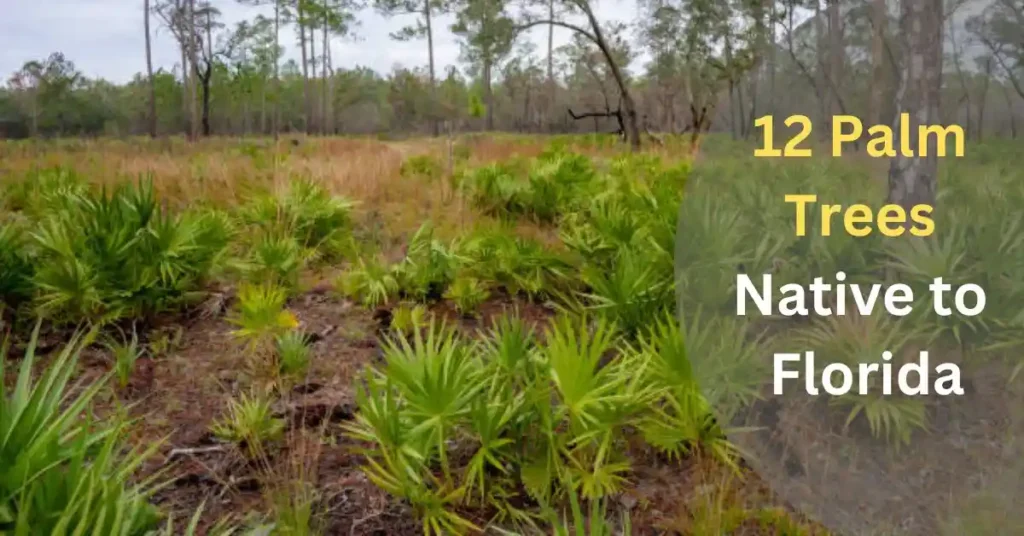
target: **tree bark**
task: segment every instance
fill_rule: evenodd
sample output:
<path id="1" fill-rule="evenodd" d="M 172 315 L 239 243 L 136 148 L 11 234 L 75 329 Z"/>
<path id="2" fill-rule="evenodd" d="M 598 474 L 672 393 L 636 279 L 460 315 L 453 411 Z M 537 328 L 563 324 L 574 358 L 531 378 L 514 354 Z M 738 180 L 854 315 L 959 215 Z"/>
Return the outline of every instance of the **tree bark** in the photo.
<path id="1" fill-rule="evenodd" d="M 190 63 L 188 59 L 186 46 L 185 43 L 181 43 L 182 91 L 182 105 L 183 131 L 186 137 L 189 137 L 191 132 L 191 103 L 189 90 L 191 73 Z"/>
<path id="2" fill-rule="evenodd" d="M 206 70 L 202 79 L 203 88 L 202 117 L 202 133 L 205 138 L 211 136 L 210 111 L 211 84 L 213 71 L 214 55 L 212 40 L 212 20 L 211 12 L 207 9 L 206 16 L 206 35 L 207 41 L 206 64 Z"/>
<path id="3" fill-rule="evenodd" d="M 337 129 L 336 124 L 336 118 L 334 114 L 334 80 L 333 59 L 332 48 L 329 41 L 327 44 L 325 59 L 327 66 L 327 79 L 325 83 L 326 89 L 325 112 L 328 130 L 329 134 L 335 134 Z"/>
<path id="4" fill-rule="evenodd" d="M 323 5 L 324 12 L 322 34 L 321 69 L 322 77 L 320 114 L 320 131 L 321 135 L 328 135 L 327 111 L 328 81 L 328 66 L 327 57 L 329 45 L 329 33 L 327 12 L 328 8 L 327 0 L 324 0 Z"/>
<path id="5" fill-rule="evenodd" d="M 309 49 L 310 54 L 309 58 L 311 78 L 310 83 L 313 84 L 316 80 L 317 75 L 315 47 L 317 26 L 314 20 L 309 20 Z M 311 87 L 310 104 L 310 119 L 307 125 L 307 134 L 312 134 L 317 132 L 320 121 L 319 117 L 320 113 L 317 107 L 319 99 L 316 98 L 315 87 Z"/>
<path id="6" fill-rule="evenodd" d="M 267 119 L 266 106 L 267 102 L 266 95 L 266 83 L 261 84 L 260 103 L 260 135 L 267 135 Z"/>
<path id="7" fill-rule="evenodd" d="M 195 0 L 188 0 L 187 5 L 187 15 L 186 28 L 182 30 L 188 32 L 187 40 L 189 52 L 189 59 L 191 63 L 193 72 L 198 71 L 198 54 L 196 41 L 197 35 L 195 24 Z M 197 101 L 197 97 L 196 76 L 189 76 L 189 104 L 190 125 L 189 134 L 189 138 L 194 141 L 198 136 L 199 123 Z"/>
<path id="8" fill-rule="evenodd" d="M 1000 84 L 1007 106 L 1007 113 L 1009 120 L 1011 138 L 1016 139 L 1017 137 L 1016 117 L 1015 116 L 1012 98 L 1010 91 L 1005 84 Z"/>
<path id="9" fill-rule="evenodd" d="M 943 0 L 902 0 L 901 7 L 903 62 L 895 103 L 897 116 L 893 123 L 893 129 L 896 134 L 894 144 L 901 144 L 899 123 L 901 114 L 908 114 L 910 139 L 908 145 L 917 150 L 919 138 L 918 126 L 935 124 L 939 120 L 942 58 Z M 888 196 L 889 202 L 902 206 L 909 211 L 914 205 L 923 204 L 934 205 L 936 197 L 937 167 L 937 137 L 933 136 L 929 138 L 928 156 L 903 156 L 901 151 L 891 162 L 888 178 L 889 192 Z"/>
<path id="10" fill-rule="evenodd" d="M 432 18 L 430 0 L 424 0 L 424 14 L 427 38 L 428 42 L 429 68 L 429 75 L 430 93 L 432 104 L 432 109 L 437 106 L 437 97 L 435 71 L 435 67 L 434 48 L 432 26 Z M 432 136 L 436 137 L 440 135 L 440 127 L 438 118 L 434 115 L 431 119 Z"/>
<path id="11" fill-rule="evenodd" d="M 547 123 L 547 131 L 551 130 L 551 116 L 556 104 L 556 84 L 554 76 L 553 59 L 553 43 L 554 23 L 548 26 L 547 65 L 548 101 L 547 117 L 545 122 Z M 555 13 L 554 10 L 554 0 L 549 0 L 549 19 L 553 21 Z"/>
<path id="12" fill-rule="evenodd" d="M 309 61 L 307 53 L 305 25 L 306 23 L 303 7 L 303 3 L 307 0 L 297 0 L 298 27 L 300 36 L 300 41 L 302 68 L 304 103 L 304 120 L 303 129 L 308 132 L 311 119 L 311 107 L 312 109 L 309 81 Z"/>
<path id="13" fill-rule="evenodd" d="M 145 40 L 146 57 L 149 91 L 149 103 L 148 124 L 149 134 L 151 138 L 157 138 L 157 118 L 156 95 L 154 74 L 153 69 L 151 40 L 150 21 L 150 4 L 149 0 L 144 0 L 144 18 Z"/>
<path id="14" fill-rule="evenodd" d="M 274 0 L 274 49 L 273 53 L 274 63 L 274 96 L 272 126 L 273 136 L 275 143 L 279 140 L 280 122 L 280 81 L 279 74 L 280 28 L 280 0 Z"/>
<path id="15" fill-rule="evenodd" d="M 985 65 L 983 71 L 983 78 L 982 86 L 979 98 L 979 106 L 977 127 L 978 141 L 982 141 L 984 137 L 984 123 L 987 97 L 991 79 L 992 67 L 992 58 L 986 58 Z"/>
<path id="16" fill-rule="evenodd" d="M 211 134 L 210 109 L 211 99 L 210 101 L 211 94 L 210 90 L 212 74 L 212 63 L 208 63 L 204 72 L 199 76 L 202 87 L 202 110 L 201 114 L 202 136 L 208 138 Z"/>
<path id="17" fill-rule="evenodd" d="M 492 62 L 489 56 L 484 58 L 482 77 L 483 75 L 484 95 L 486 110 L 486 121 L 485 123 L 487 131 L 494 131 L 493 95 L 491 79 L 492 77 Z"/>
<path id="18" fill-rule="evenodd" d="M 190 80 L 192 70 L 190 64 L 188 42 L 186 35 L 188 28 L 181 15 L 187 12 L 187 7 L 182 0 L 174 0 L 172 15 L 165 20 L 170 28 L 172 33 L 178 41 L 180 50 L 182 85 L 182 108 L 181 112 L 182 122 L 182 132 L 188 139 L 191 134 L 191 119 Z"/>

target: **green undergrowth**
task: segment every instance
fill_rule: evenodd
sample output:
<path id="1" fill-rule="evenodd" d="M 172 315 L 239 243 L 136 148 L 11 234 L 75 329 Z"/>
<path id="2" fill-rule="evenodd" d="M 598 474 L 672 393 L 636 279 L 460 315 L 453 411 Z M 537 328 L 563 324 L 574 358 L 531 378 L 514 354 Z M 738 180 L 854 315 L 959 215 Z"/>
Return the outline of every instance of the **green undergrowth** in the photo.
<path id="1" fill-rule="evenodd" d="M 757 348 L 775 343 L 760 329 L 772 319 L 731 317 L 720 292 L 740 267 L 751 273 L 771 272 L 779 282 L 803 281 L 807 274 L 870 273 L 880 270 L 918 290 L 935 276 L 977 283 L 989 290 L 985 321 L 928 315 L 892 322 L 815 320 L 786 335 L 804 343 L 831 344 L 829 353 L 855 358 L 897 341 L 935 341 L 985 360 L 1015 354 L 1024 338 L 1024 315 L 1019 315 L 1024 269 L 1019 206 L 1024 183 L 1009 146 L 983 144 L 970 156 L 943 165 L 940 200 L 956 199 L 937 215 L 938 240 L 912 246 L 870 238 L 825 240 L 793 237 L 793 209 L 781 199 L 792 192 L 873 204 L 884 198 L 885 184 L 873 165 L 841 159 L 774 162 L 748 157 L 749 147 L 716 142 L 697 163 L 645 154 L 590 157 L 584 153 L 612 146 L 605 136 L 555 138 L 541 155 L 471 167 L 471 158 L 457 157 L 454 172 L 426 156 L 406 161 L 402 177 L 447 191 L 482 217 L 454 237 L 441 237 L 429 220 L 407 238 L 399 257 L 360 234 L 359 206 L 300 176 L 271 191 L 253 192 L 238 207 L 167 210 L 146 177 L 103 191 L 69 170 L 38 171 L 0 187 L 0 316 L 25 333 L 37 316 L 55 325 L 122 325 L 197 305 L 212 286 L 235 285 L 239 292 L 228 317 L 247 363 L 268 383 L 234 400 L 216 421 L 214 434 L 252 459 L 282 441 L 282 422 L 271 412 L 272 398 L 303 378 L 311 366 L 310 339 L 287 306 L 311 268 L 340 268 L 335 289 L 361 307 L 392 311 L 382 339 L 384 361 L 366 369 L 357 382 L 359 411 L 345 431 L 363 442 L 366 474 L 379 487 L 413 508 L 426 533 L 470 533 L 476 526 L 525 533 L 625 534 L 636 526 L 616 498 L 635 483 L 646 450 L 671 463 L 685 464 L 698 453 L 738 472 L 739 460 L 728 429 L 717 423 L 696 379 L 710 374 L 737 379 L 715 395 L 742 402 L 757 396 Z M 147 500 L 156 482 L 135 483 L 132 474 L 145 453 L 123 455 L 126 423 L 80 421 L 97 387 L 87 388 L 81 402 L 58 406 L 78 348 L 75 344 L 36 384 L 19 378 L 2 399 L 0 461 L 0 531 L 32 522 L 58 533 L 87 523 L 131 523 L 123 534 L 167 529 Z M 848 399 L 838 405 L 853 419 L 864 419 L 878 435 L 903 445 L 928 424 L 927 407 Z M 810 534 L 810 529 L 775 510 L 712 504 L 690 520 L 712 531 L 754 524 L 775 534 Z M 461 317 L 479 317 L 483 305 L 498 297 L 550 312 L 536 326 L 512 310 L 478 323 L 477 333 L 434 319 L 430 306 L 447 301 Z M 112 339 L 120 389 L 141 353 L 133 328 Z M 303 499 L 277 521 L 307 519 L 313 500 Z M 259 160 L 260 147 L 239 148 Z"/>
<path id="2" fill-rule="evenodd" d="M 339 262 L 352 252 L 353 202 L 332 195 L 314 182 L 296 179 L 279 191 L 253 194 L 248 202 L 229 211 L 199 206 L 180 212 L 171 211 L 155 196 L 150 179 L 126 182 L 112 189 L 94 189 L 84 178 L 64 169 L 37 172 L 7 187 L 0 225 L 0 308 L 25 319 L 40 316 L 56 324 L 88 323 L 95 326 L 130 319 L 142 319 L 197 304 L 211 284 L 218 281 L 268 282 L 293 290 L 298 285 L 300 274 L 314 266 Z"/>

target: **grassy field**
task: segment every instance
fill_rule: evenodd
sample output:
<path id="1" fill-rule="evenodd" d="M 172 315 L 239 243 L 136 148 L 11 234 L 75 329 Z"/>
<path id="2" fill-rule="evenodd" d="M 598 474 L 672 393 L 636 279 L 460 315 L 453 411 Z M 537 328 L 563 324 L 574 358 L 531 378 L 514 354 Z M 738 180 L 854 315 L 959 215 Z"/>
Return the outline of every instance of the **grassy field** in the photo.
<path id="1" fill-rule="evenodd" d="M 694 353 L 727 357 L 745 348 L 702 346 L 699 326 L 679 326 L 677 297 L 692 301 L 708 281 L 675 281 L 677 230 L 703 229 L 693 243 L 719 249 L 733 245 L 738 263 L 779 267 L 780 278 L 892 260 L 883 249 L 828 242 L 808 254 L 795 239 L 747 249 L 746 237 L 789 235 L 789 214 L 773 195 L 809 188 L 844 199 L 885 197 L 885 163 L 858 158 L 769 161 L 752 159 L 748 146 L 713 137 L 694 155 L 681 138 L 633 156 L 611 137 L 477 136 L 446 140 L 377 141 L 368 139 L 210 140 L 191 145 L 178 140 L 11 142 L 0 145 L 0 317 L 9 336 L 0 419 L 0 456 L 13 462 L 0 470 L 0 532 L 26 528 L 56 534 L 82 527 L 104 534 L 197 533 L 355 534 L 473 533 L 483 529 L 525 534 L 825 534 L 824 530 L 789 510 L 748 468 L 711 413 L 691 370 Z M 944 194 L 992 210 L 948 213 L 938 225 L 962 230 L 933 250 L 902 258 L 905 276 L 953 272 L 985 277 L 1002 334 L 1016 342 L 1020 263 L 994 265 L 997 258 L 1024 258 L 1024 240 L 1000 241 L 982 232 L 995 226 L 1014 238 L 1023 181 L 1010 144 L 976 145 L 969 158 L 943 165 Z M 871 422 L 876 436 L 907 438 L 927 426 L 921 408 Z M 928 328 L 963 349 L 992 328 L 944 324 Z M 716 199 L 745 216 L 732 226 Z"/>

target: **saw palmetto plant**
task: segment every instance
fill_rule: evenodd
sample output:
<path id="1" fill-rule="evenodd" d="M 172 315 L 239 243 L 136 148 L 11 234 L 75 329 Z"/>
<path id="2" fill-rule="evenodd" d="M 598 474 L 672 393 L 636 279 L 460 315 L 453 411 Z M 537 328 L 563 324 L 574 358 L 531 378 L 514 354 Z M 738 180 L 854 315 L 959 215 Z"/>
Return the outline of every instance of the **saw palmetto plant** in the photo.
<path id="1" fill-rule="evenodd" d="M 441 298 L 461 267 L 465 264 L 466 259 L 460 252 L 460 245 L 457 241 L 448 245 L 435 237 L 433 228 L 428 222 L 417 229 L 407 244 L 405 257 L 397 267 L 397 277 L 402 292 L 407 296 L 420 302 L 433 301 Z"/>
<path id="2" fill-rule="evenodd" d="M 36 251 L 37 270 L 33 277 L 38 312 L 58 320 L 98 320 L 122 317 L 138 317 L 172 307 L 183 300 L 208 277 L 226 246 L 229 234 L 222 220 L 197 214 L 171 215 L 156 202 L 150 181 L 143 181 L 96 194 L 88 192 L 60 200 L 60 205 L 43 217 L 31 235 Z"/>
<path id="3" fill-rule="evenodd" d="M 368 475 L 379 486 L 418 505 L 423 521 L 432 527 L 467 527 L 455 508 L 459 503 L 490 507 L 503 522 L 530 524 L 536 517 L 523 509 L 516 497 L 522 488 L 539 501 L 563 500 L 575 492 L 590 500 L 599 500 L 624 488 L 632 466 L 624 451 L 626 429 L 644 422 L 643 416 L 667 392 L 650 381 L 651 355 L 619 348 L 619 329 L 602 317 L 561 316 L 544 334 L 542 344 L 536 344 L 532 330 L 514 315 L 497 320 L 481 344 L 468 345 L 447 326 L 432 324 L 408 337 L 399 335 L 384 344 L 386 365 L 370 371 L 358 387 L 361 412 L 347 428 L 351 435 L 374 446 L 366 450 Z"/>
<path id="4" fill-rule="evenodd" d="M 211 431 L 218 439 L 241 446 L 252 460 L 264 456 L 268 444 L 283 437 L 285 422 L 274 416 L 271 399 L 265 393 L 254 392 L 248 394 L 243 393 L 237 398 L 229 400 L 225 415 L 211 425 Z"/>
<path id="5" fill-rule="evenodd" d="M 895 320 L 880 313 L 867 316 L 826 317 L 817 320 L 810 326 L 796 332 L 794 336 L 807 347 L 828 357 L 828 362 L 842 362 L 851 368 L 855 386 L 867 381 L 869 393 L 864 396 L 855 391 L 829 400 L 831 404 L 848 412 L 844 425 L 849 426 L 859 418 L 866 420 L 872 433 L 898 447 L 909 445 L 914 432 L 926 429 L 928 423 L 926 402 L 919 397 L 886 396 L 882 394 L 882 380 L 877 373 L 860 379 L 859 364 L 878 362 L 885 351 L 891 351 L 895 357 L 892 365 L 895 370 L 905 362 L 916 360 L 916 355 L 910 356 L 911 344 L 918 344 L 925 348 L 935 337 L 936 333 L 905 319 Z M 814 375 L 820 375 L 820 370 L 815 370 Z M 818 364 L 818 369 L 823 368 L 825 364 Z"/>
<path id="6" fill-rule="evenodd" d="M 0 215 L 0 311 L 7 308 L 15 310 L 32 298 L 34 288 L 32 281 L 35 269 L 32 259 L 33 255 L 29 247 L 29 241 L 24 223 L 13 219 L 5 220 Z"/>
<path id="7" fill-rule="evenodd" d="M 336 286 L 341 294 L 369 308 L 379 307 L 398 295 L 400 288 L 398 267 L 386 263 L 377 257 L 359 258 L 354 266 L 340 276 L 336 282 Z"/>
<path id="8" fill-rule="evenodd" d="M 355 203 L 347 199 L 333 195 L 321 185 L 309 179 L 295 179 L 276 192 L 255 196 L 239 210 L 240 219 L 245 224 L 279 236 L 283 234 L 291 237 L 304 249 L 319 251 L 324 258 L 336 259 L 346 251 L 348 235 L 351 231 L 352 213 Z"/>
<path id="9" fill-rule="evenodd" d="M 309 368 L 311 359 L 310 338 L 307 334 L 297 329 L 294 329 L 276 336 L 275 342 L 279 372 L 284 376 L 292 378 L 300 378 L 305 375 Z"/>
<path id="10" fill-rule="evenodd" d="M 460 252 L 466 260 L 464 270 L 481 280 L 491 282 L 511 296 L 523 296 L 532 300 L 542 299 L 566 287 L 571 275 L 571 265 L 562 255 L 536 240 L 519 236 L 510 228 L 502 227 L 497 229 L 478 231 L 461 244 Z"/>
<path id="11" fill-rule="evenodd" d="M 94 335 L 74 336 L 37 379 L 32 378 L 39 332 L 38 323 L 16 377 L 10 384 L 4 378 L 4 367 L 0 367 L 0 531 L 12 534 L 66 534 L 99 532 L 105 534 L 143 535 L 156 528 L 160 518 L 149 498 L 157 488 L 153 478 L 135 479 L 136 470 L 161 445 L 157 443 L 144 450 L 125 449 L 126 422 L 118 420 L 98 421 L 90 417 L 94 401 L 105 384 L 105 378 L 74 392 L 70 383 L 81 349 Z M 6 344 L 0 352 L 0 364 L 6 360 Z"/>
<path id="12" fill-rule="evenodd" d="M 585 266 L 581 275 L 589 291 L 580 293 L 586 307 L 595 311 L 619 328 L 627 337 L 633 337 L 654 318 L 674 305 L 673 281 L 671 271 L 659 270 L 659 265 L 650 263 L 650 255 L 633 248 L 622 248 L 610 268 Z"/>
<path id="13" fill-rule="evenodd" d="M 486 286 L 479 279 L 468 277 L 457 277 L 449 287 L 445 293 L 444 297 L 452 301 L 455 305 L 457 311 L 461 314 L 467 316 L 472 316 L 476 314 L 480 306 L 489 297 L 490 292 Z"/>
<path id="14" fill-rule="evenodd" d="M 247 345 L 250 352 L 255 356 L 267 351 L 275 338 L 297 327 L 298 321 L 293 313 L 286 308 L 288 296 L 284 288 L 271 284 L 262 284 L 258 285 L 243 285 L 239 290 L 237 307 L 229 314 L 228 321 L 236 327 L 231 334 Z"/>

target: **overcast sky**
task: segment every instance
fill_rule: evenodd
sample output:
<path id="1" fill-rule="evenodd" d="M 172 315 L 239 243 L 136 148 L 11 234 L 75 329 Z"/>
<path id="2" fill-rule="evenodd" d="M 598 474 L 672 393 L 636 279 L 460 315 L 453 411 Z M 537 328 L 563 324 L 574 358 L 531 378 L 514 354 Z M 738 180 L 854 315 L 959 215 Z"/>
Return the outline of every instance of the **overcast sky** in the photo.
<path id="1" fill-rule="evenodd" d="M 4 81 L 28 60 L 45 58 L 52 52 L 61 51 L 87 76 L 123 82 L 145 69 L 142 0 L 0 0 L 0 81 Z M 427 64 L 426 40 L 401 42 L 390 39 L 389 33 L 412 21 L 408 16 L 387 20 L 370 9 L 359 14 L 358 40 L 335 40 L 331 56 L 336 67 L 368 66 L 382 73 L 399 64 L 409 67 Z M 435 45 L 438 73 L 444 73 L 444 66 L 458 64 L 459 44 L 447 29 L 453 20 L 448 17 L 435 27 Z M 158 19 L 152 19 L 155 35 L 153 45 L 154 66 L 169 69 L 180 61 L 180 54 L 170 32 L 156 24 Z M 635 0 L 602 0 L 597 4 L 598 15 L 604 20 L 632 20 L 636 13 Z M 272 15 L 271 7 L 254 8 L 239 5 L 235 0 L 213 0 L 230 25 L 261 13 Z M 298 46 L 291 43 L 295 32 L 282 30 L 282 39 L 287 58 L 298 57 Z M 533 28 L 528 37 L 536 42 L 539 50 L 546 50 L 547 28 Z M 568 41 L 569 30 L 555 28 L 556 47 Z"/>

